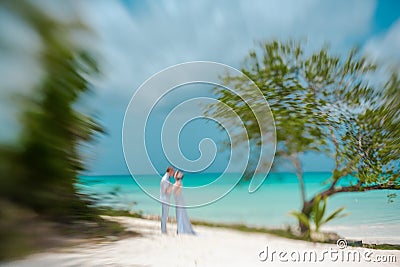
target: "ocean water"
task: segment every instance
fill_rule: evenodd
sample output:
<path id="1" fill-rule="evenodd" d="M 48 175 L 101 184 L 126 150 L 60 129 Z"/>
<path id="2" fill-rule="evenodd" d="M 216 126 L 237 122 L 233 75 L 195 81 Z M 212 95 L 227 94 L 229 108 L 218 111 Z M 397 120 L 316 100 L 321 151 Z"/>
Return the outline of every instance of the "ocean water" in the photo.
<path id="1" fill-rule="evenodd" d="M 260 188 L 254 193 L 248 193 L 248 182 L 240 183 L 229 193 L 221 199 L 205 206 L 188 209 L 189 216 L 193 219 L 213 222 L 236 223 L 241 223 L 252 226 L 283 227 L 290 225 L 296 225 L 296 220 L 288 213 L 292 210 L 298 210 L 302 207 L 298 181 L 294 174 L 286 173 L 270 173 Z M 387 190 L 365 192 L 341 193 L 330 197 L 328 203 L 328 212 L 345 205 L 345 212 L 350 215 L 329 222 L 322 230 L 337 232 L 347 238 L 354 238 L 361 239 L 367 242 L 382 243 L 386 242 L 400 244 L 400 196 L 389 202 L 387 195 L 396 192 Z M 81 191 L 96 198 L 99 204 L 117 208 L 141 211 L 147 215 L 159 215 L 161 211 L 161 204 L 143 192 L 130 175 L 124 176 L 80 176 L 80 186 Z M 324 182 L 330 177 L 330 173 L 305 173 L 304 178 L 307 195 L 311 196 L 322 190 L 327 186 Z M 219 174 L 185 174 L 184 186 L 192 187 L 206 184 L 216 179 Z M 146 176 L 145 180 L 148 185 L 158 191 L 160 176 Z M 170 209 L 170 216 L 174 217 L 174 209 Z M 343 181 L 344 184 L 348 183 L 352 178 Z M 231 174 L 234 179 L 235 174 Z"/>

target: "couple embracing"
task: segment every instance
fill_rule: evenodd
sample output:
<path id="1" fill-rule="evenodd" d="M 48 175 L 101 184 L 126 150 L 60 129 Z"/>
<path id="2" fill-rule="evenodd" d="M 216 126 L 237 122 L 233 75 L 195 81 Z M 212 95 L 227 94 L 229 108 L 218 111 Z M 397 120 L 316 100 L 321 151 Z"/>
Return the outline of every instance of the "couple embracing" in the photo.
<path id="1" fill-rule="evenodd" d="M 191 224 L 186 210 L 184 207 L 184 203 L 182 191 L 182 185 L 183 173 L 178 170 L 177 169 L 176 173 L 172 167 L 168 167 L 165 174 L 162 178 L 160 184 L 160 199 L 162 203 L 161 229 L 162 234 L 167 232 L 166 226 L 168 215 L 170 203 L 170 199 L 172 194 L 174 195 L 176 207 L 176 214 L 177 234 L 195 234 Z M 173 185 L 171 182 L 169 177 L 173 177 L 175 181 Z"/>

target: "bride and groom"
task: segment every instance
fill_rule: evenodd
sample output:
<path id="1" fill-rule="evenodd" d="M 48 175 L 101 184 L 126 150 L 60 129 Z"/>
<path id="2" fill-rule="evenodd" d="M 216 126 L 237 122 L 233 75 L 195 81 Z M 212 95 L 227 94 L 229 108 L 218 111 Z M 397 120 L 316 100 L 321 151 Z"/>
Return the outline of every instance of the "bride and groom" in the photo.
<path id="1" fill-rule="evenodd" d="M 172 167 L 168 167 L 164 175 L 161 180 L 160 185 L 160 199 L 162 203 L 161 229 L 162 234 L 167 232 L 166 226 L 168 215 L 170 203 L 170 199 L 172 194 L 174 195 L 176 207 L 176 214 L 177 234 L 195 234 L 186 210 L 184 207 L 184 203 L 182 191 L 182 185 L 183 173 L 179 171 L 174 172 L 174 170 Z M 170 179 L 171 175 L 175 181 L 173 185 L 170 181 Z"/>

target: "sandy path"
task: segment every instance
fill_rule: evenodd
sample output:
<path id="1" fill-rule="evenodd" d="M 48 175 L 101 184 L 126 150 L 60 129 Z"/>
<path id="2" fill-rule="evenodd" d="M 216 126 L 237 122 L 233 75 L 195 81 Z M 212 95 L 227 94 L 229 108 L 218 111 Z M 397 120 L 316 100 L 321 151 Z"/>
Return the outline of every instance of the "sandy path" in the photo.
<path id="1" fill-rule="evenodd" d="M 381 260 L 392 260 L 396 257 L 397 262 L 391 263 L 384 263 L 384 266 L 400 266 L 400 251 L 393 251 L 371 250 L 360 248 L 348 248 L 341 250 L 334 245 L 324 244 L 315 244 L 307 242 L 290 240 L 260 233 L 245 233 L 228 229 L 215 228 L 195 226 L 197 236 L 177 236 L 174 232 L 177 227 L 173 224 L 168 224 L 169 234 L 161 236 L 159 228 L 159 222 L 141 219 L 121 217 L 112 218 L 122 223 L 129 229 L 141 233 L 142 237 L 134 237 L 112 242 L 82 245 L 57 252 L 51 252 L 36 254 L 22 260 L 5 264 L 1 266 L 36 266 L 40 267 L 67 266 L 158 266 L 166 267 L 173 266 L 191 267 L 196 266 L 312 266 L 382 266 L 382 263 L 373 262 L 379 256 Z M 360 255 L 360 262 L 353 262 L 353 255 L 349 263 L 347 260 L 348 251 Z M 259 254 L 268 247 L 269 258 L 265 261 L 260 261 Z M 309 255 L 315 252 L 319 260 L 324 258 L 323 262 L 309 262 Z M 273 251 L 277 251 L 274 255 L 273 261 L 271 263 L 271 255 Z M 304 253 L 308 253 L 305 262 L 303 258 Z M 300 255 L 300 261 L 292 261 Z M 283 253 L 279 260 L 279 252 Z M 344 254 L 344 261 L 341 260 Z M 265 253 L 261 254 L 265 258 Z"/>

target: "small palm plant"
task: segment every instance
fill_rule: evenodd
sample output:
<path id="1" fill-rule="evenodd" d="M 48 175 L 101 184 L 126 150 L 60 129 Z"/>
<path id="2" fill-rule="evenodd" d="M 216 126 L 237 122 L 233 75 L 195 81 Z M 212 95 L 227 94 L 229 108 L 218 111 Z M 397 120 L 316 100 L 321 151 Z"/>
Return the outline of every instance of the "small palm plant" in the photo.
<path id="1" fill-rule="evenodd" d="M 344 217 L 348 215 L 342 213 L 345 207 L 344 206 L 336 210 L 329 215 L 326 216 L 326 209 L 328 197 L 321 198 L 321 195 L 317 195 L 312 207 L 311 217 L 307 217 L 304 213 L 297 211 L 291 211 L 290 214 L 295 217 L 306 226 L 308 230 L 305 234 L 306 239 L 311 239 L 311 232 L 315 230 L 315 233 L 319 233 L 320 227 L 325 224 L 332 220 Z M 314 228 L 312 228 L 312 221 L 314 225 Z"/>

